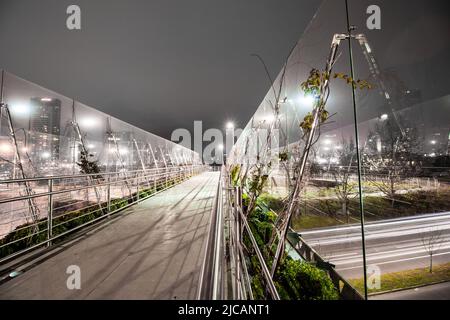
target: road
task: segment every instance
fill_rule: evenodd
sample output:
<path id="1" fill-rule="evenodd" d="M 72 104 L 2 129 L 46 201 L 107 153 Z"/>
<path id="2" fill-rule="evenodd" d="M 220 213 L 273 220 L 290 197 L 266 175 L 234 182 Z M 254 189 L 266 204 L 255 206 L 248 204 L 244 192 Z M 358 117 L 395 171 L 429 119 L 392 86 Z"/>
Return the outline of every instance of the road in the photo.
<path id="1" fill-rule="evenodd" d="M 398 291 L 389 293 L 371 296 L 369 300 L 450 300 L 450 282 L 445 282 L 443 283 L 435 284 L 418 288 Z"/>
<path id="2" fill-rule="evenodd" d="M 385 220 L 376 222 L 367 223 L 365 228 L 367 266 L 377 266 L 382 273 L 386 273 L 423 267 L 427 267 L 430 259 L 423 241 L 429 241 L 432 236 L 439 239 L 439 244 L 435 245 L 438 249 L 434 253 L 433 263 L 438 264 L 450 262 L 450 212 L 443 213 L 420 215 L 411 217 Z M 300 232 L 301 236 L 325 259 L 336 265 L 336 269 L 347 279 L 363 277 L 362 260 L 361 229 L 359 224 L 353 225 L 318 229 Z"/>
<path id="3" fill-rule="evenodd" d="M 88 233 L 73 243 L 55 248 L 57 252 L 44 261 L 32 266 L 20 275 L 0 285 L 0 299 L 195 299 L 203 260 L 207 234 L 220 172 L 205 172 L 127 209 L 119 216 L 94 231 Z M 70 279 L 66 271 L 69 266 L 78 266 L 80 271 L 81 285 L 80 289 L 69 289 L 67 283 Z"/>

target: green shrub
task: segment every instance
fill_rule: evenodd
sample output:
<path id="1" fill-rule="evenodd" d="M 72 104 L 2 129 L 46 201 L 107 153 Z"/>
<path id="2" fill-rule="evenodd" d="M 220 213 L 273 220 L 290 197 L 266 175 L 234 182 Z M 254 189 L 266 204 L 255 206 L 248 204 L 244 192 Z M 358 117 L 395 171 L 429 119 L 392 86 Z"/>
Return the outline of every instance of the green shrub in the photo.
<path id="1" fill-rule="evenodd" d="M 283 299 L 308 300 L 336 300 L 340 298 L 337 290 L 326 272 L 309 263 L 288 258 L 282 263 L 282 266 L 277 274 L 276 281 L 278 285 L 284 288 L 283 294 L 288 293 L 288 295 L 281 298 Z"/>
<path id="2" fill-rule="evenodd" d="M 281 263 L 278 269 L 275 279 L 275 284 L 281 298 L 295 300 L 331 300 L 338 299 L 339 295 L 327 273 L 313 265 L 301 261 L 297 261 L 287 256 Z M 271 248 L 268 246 L 273 232 L 276 215 L 273 210 L 281 210 L 283 204 L 281 200 L 268 194 L 264 194 L 260 196 L 254 209 L 249 215 L 248 220 L 250 227 L 267 265 L 271 266 L 274 254 L 275 247 Z M 252 280 L 251 282 L 253 293 L 256 299 L 264 299 L 266 293 L 264 287 L 264 281 L 259 261 L 253 251 L 248 235 L 244 233 L 243 241 L 244 245 L 248 249 L 247 253 L 250 258 L 248 262 L 248 270 Z M 243 198 L 244 203 L 248 198 L 244 193 Z"/>

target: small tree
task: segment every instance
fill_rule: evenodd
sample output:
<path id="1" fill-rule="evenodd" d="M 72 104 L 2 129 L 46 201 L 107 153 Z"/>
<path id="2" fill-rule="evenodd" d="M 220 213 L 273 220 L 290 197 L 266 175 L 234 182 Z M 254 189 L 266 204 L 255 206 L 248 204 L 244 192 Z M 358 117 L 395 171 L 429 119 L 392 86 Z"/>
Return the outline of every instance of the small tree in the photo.
<path id="1" fill-rule="evenodd" d="M 334 192 L 335 192 L 337 198 L 340 203 L 342 208 L 342 213 L 347 217 L 347 223 L 349 223 L 350 215 L 348 208 L 350 201 L 353 196 L 355 187 L 357 186 L 357 183 L 351 181 L 351 173 L 352 175 L 351 167 L 354 160 L 355 154 L 355 146 L 353 140 L 347 141 L 343 139 L 339 149 L 337 149 L 336 153 L 336 157 L 339 162 L 340 166 L 335 166 L 331 168 L 330 172 L 335 182 Z"/>
<path id="2" fill-rule="evenodd" d="M 366 178 L 371 181 L 373 185 L 387 197 L 392 200 L 392 205 L 394 205 L 396 194 L 403 179 L 412 175 L 417 172 L 418 156 L 422 138 L 418 135 L 417 130 L 404 119 L 398 116 L 390 117 L 382 122 L 376 124 L 373 130 L 369 133 L 366 148 L 364 163 L 368 164 L 372 174 L 366 175 Z"/>
<path id="3" fill-rule="evenodd" d="M 428 254 L 430 259 L 429 262 L 429 272 L 432 273 L 433 271 L 433 256 L 439 249 L 443 241 L 442 232 L 438 227 L 431 227 L 422 233 L 422 243 L 425 250 Z"/>
<path id="4" fill-rule="evenodd" d="M 92 160 L 93 156 L 93 154 L 89 154 L 86 150 L 81 149 L 80 154 L 80 161 L 76 163 L 78 165 L 80 169 L 80 173 L 87 174 L 95 174 L 100 173 L 100 169 L 98 166 L 98 161 L 94 160 Z M 100 179 L 103 177 L 100 175 L 94 175 L 93 178 L 96 179 Z"/>

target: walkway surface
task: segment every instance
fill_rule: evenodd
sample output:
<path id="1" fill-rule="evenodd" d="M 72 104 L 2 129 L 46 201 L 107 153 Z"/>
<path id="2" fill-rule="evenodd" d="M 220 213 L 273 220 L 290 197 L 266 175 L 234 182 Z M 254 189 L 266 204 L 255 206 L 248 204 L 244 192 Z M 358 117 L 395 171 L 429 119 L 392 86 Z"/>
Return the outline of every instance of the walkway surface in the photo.
<path id="1" fill-rule="evenodd" d="M 53 256 L 13 279 L 0 286 L 0 299 L 195 299 L 200 272 L 203 261 L 208 228 L 219 176 L 219 172 L 206 172 L 170 189 L 126 210 L 120 218 L 114 219 L 94 232 L 87 235 L 81 240 L 68 246 Z M 69 290 L 67 284 L 70 274 L 65 273 L 70 265 L 79 266 L 81 273 L 81 288 Z"/>

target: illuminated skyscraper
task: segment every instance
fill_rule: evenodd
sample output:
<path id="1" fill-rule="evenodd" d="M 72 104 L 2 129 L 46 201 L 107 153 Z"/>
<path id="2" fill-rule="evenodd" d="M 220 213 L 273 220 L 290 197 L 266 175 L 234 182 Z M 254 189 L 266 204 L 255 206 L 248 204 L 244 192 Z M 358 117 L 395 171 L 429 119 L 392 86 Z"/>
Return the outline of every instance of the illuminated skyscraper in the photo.
<path id="1" fill-rule="evenodd" d="M 30 140 L 31 148 L 30 152 L 32 158 L 47 161 L 55 161 L 59 159 L 60 135 L 61 107 L 61 101 L 58 99 L 54 99 L 42 97 L 31 98 L 31 113 L 29 122 Z"/>

